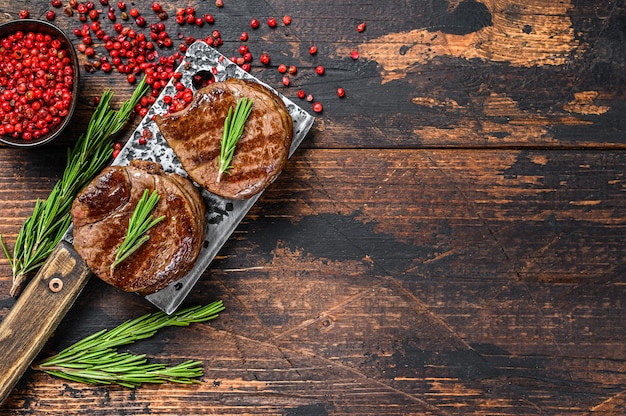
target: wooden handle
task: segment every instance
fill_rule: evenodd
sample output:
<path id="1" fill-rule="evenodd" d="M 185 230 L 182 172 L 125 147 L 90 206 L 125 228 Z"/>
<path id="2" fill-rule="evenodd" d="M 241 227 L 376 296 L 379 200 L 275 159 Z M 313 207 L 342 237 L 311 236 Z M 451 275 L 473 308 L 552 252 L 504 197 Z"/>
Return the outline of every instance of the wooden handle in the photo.
<path id="1" fill-rule="evenodd" d="M 44 265 L 26 288 L 0 326 L 0 352 L 3 356 L 0 360 L 0 404 L 4 401 L 30 364 L 35 358 L 67 312 L 85 285 L 90 275 L 89 269 L 70 244 L 62 241 L 57 246 Z"/>

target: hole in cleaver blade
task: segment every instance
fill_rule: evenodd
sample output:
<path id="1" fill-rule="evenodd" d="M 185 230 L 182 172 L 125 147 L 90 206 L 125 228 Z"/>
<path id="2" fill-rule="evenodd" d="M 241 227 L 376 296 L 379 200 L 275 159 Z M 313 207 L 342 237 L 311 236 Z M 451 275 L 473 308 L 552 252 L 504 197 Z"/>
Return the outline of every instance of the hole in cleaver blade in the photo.
<path id="1" fill-rule="evenodd" d="M 186 276 L 155 293 L 144 297 L 167 314 L 171 314 L 179 307 L 200 277 L 208 267 L 221 248 L 241 221 L 261 195 L 260 193 L 247 200 L 227 200 L 206 191 L 202 192 L 207 209 L 207 227 L 204 245 L 193 268 Z M 314 121 L 314 117 L 269 86 L 246 72 L 203 41 L 197 41 L 188 48 L 185 58 L 177 70 L 183 74 L 180 80 L 185 86 L 195 90 L 193 80 L 194 74 L 213 73 L 215 81 L 221 81 L 231 78 L 242 78 L 259 82 L 277 93 L 284 101 L 293 120 L 294 134 L 289 156 L 293 154 L 307 134 Z M 166 95 L 175 95 L 174 84 L 170 81 L 120 152 L 112 165 L 127 165 L 133 159 L 149 160 L 160 163 L 165 171 L 172 172 L 187 176 L 179 161 L 162 136 L 152 118 L 156 114 L 161 114 L 167 112 L 167 106 L 162 99 Z M 146 145 L 139 145 L 137 139 L 148 129 L 153 135 Z"/>

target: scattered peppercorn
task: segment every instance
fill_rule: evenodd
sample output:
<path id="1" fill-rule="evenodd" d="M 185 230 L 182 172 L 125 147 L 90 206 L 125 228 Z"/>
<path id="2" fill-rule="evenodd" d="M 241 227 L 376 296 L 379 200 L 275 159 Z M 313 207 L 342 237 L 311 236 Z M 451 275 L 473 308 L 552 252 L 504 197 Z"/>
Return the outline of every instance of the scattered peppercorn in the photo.
<path id="1" fill-rule="evenodd" d="M 353 60 L 358 60 L 359 58 L 359 52 L 357 50 L 353 50 L 350 55 Z"/>
<path id="2" fill-rule="evenodd" d="M 49 21 L 53 21 L 55 18 L 55 12 L 51 10 L 47 12 L 46 13 L 46 19 Z"/>
<path id="3" fill-rule="evenodd" d="M 92 1 L 68 0 L 68 10 L 77 9 L 80 15 L 79 20 L 86 22 L 81 29 L 73 31 L 82 41 L 76 48 L 87 56 L 98 56 L 86 64 L 90 71 L 116 72 L 126 75 L 128 82 L 135 81 L 144 74 L 148 83 L 152 88 L 151 97 L 155 99 L 171 78 L 175 68 L 182 60 L 183 55 L 196 38 L 181 33 L 177 33 L 179 41 L 173 50 L 175 56 L 167 56 L 161 51 L 172 46 L 173 42 L 165 29 L 167 14 L 158 0 L 150 3 L 151 10 L 159 16 L 160 21 L 149 25 L 150 31 L 144 34 L 139 29 L 147 24 L 139 9 L 122 1 L 117 2 L 117 8 L 121 11 L 122 23 L 116 23 L 116 10 L 107 3 L 111 0 L 98 0 L 105 7 L 103 11 L 95 8 Z M 176 8 L 176 23 L 180 25 L 192 25 L 199 28 L 207 24 L 214 24 L 216 18 L 211 14 L 200 14 L 197 18 L 195 7 L 188 6 Z M 253 53 L 248 46 L 239 44 L 237 56 L 229 59 L 245 71 L 250 71 L 254 62 Z M 284 86 L 290 85 L 292 76 L 300 72 L 295 65 L 280 64 L 277 68 L 280 74 L 284 74 L 281 79 Z M 213 30 L 211 34 L 197 37 L 216 49 L 224 43 L 219 30 Z M 97 13 L 106 13 L 116 33 L 108 35 L 97 19 Z M 171 108 L 181 109 L 185 102 L 181 90 L 179 96 L 172 98 Z M 270 55 L 262 52 L 257 59 L 264 65 L 270 65 Z M 312 95 L 300 90 L 297 97 L 313 102 Z M 260 25 L 258 18 L 250 18 L 249 27 L 256 30 Z M 269 17 L 266 22 L 271 29 L 278 26 L 277 18 Z M 239 37 L 240 42 L 248 42 L 250 37 L 248 32 L 242 31 Z M 281 22 L 287 27 L 293 21 L 290 15 L 284 15 Z M 126 27 L 124 21 L 132 16 L 137 27 Z M 109 56 L 96 54 L 96 45 L 105 49 Z M 309 53 L 312 57 L 318 53 L 318 48 L 312 44 L 309 48 Z M 316 74 L 324 75 L 325 71 L 324 66 L 314 66 Z M 53 5 L 63 0 L 50 0 Z M 94 43 L 93 35 L 99 40 Z M 216 67 L 211 70 L 215 75 Z M 337 89 L 338 96 L 343 96 Z M 91 22 L 86 20 L 92 18 Z"/>
<path id="4" fill-rule="evenodd" d="M 317 102 L 313 104 L 313 111 L 317 113 L 321 113 L 323 111 L 323 107 L 321 103 L 319 102 Z"/>
<path id="5" fill-rule="evenodd" d="M 345 96 L 345 92 L 344 88 L 340 87 L 337 90 L 337 94 L 339 98 L 343 98 Z"/>
<path id="6" fill-rule="evenodd" d="M 360 33 L 364 32 L 366 28 L 366 23 L 362 22 L 357 25 L 357 31 Z"/>

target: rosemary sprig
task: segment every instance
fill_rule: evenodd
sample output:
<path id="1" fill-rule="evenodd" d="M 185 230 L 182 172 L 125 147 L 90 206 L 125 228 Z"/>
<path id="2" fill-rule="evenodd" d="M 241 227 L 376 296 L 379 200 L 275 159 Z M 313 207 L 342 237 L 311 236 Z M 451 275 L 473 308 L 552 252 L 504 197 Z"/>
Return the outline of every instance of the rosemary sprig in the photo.
<path id="1" fill-rule="evenodd" d="M 215 319 L 224 308 L 222 301 L 217 301 L 208 305 L 191 307 L 169 315 L 162 312 L 147 314 L 133 320 L 128 321 L 111 330 L 104 329 L 89 336 L 68 347 L 57 354 L 33 366 L 35 370 L 43 371 L 54 376 L 77 382 L 92 384 L 115 384 L 133 389 L 143 383 L 161 383 L 170 382 L 186 384 L 198 383 L 197 378 L 203 376 L 202 361 L 189 360 L 172 367 L 161 364 L 148 364 L 145 354 L 136 355 L 127 352 L 121 353 L 117 351 L 117 347 L 153 336 L 159 329 L 169 326 L 187 326 L 192 323 L 203 322 Z"/>
<path id="2" fill-rule="evenodd" d="M 0 243 L 12 269 L 13 281 L 11 295 L 17 297 L 34 272 L 40 268 L 64 234 L 71 221 L 70 211 L 72 202 L 80 190 L 96 176 L 109 161 L 113 148 L 112 136 L 119 132 L 126 123 L 139 100 L 146 92 L 149 86 L 143 78 L 129 100 L 124 103 L 118 111 L 111 110 L 110 103 L 113 93 L 110 89 L 104 92 L 89 122 L 86 132 L 80 136 L 72 149 L 68 149 L 68 156 L 62 178 L 56 183 L 46 200 L 37 200 L 31 216 L 25 221 L 18 234 L 11 255 L 7 246 L 0 235 Z"/>
<path id="3" fill-rule="evenodd" d="M 242 134 L 247 120 L 250 115 L 253 101 L 247 98 L 238 99 L 233 115 L 232 107 L 229 108 L 227 116 L 225 120 L 220 153 L 218 161 L 219 167 L 218 175 L 216 181 L 219 183 L 223 174 L 228 172 L 232 168 L 231 163 L 234 153 L 236 145 Z"/>
<path id="4" fill-rule="evenodd" d="M 165 214 L 155 219 L 151 213 L 160 199 L 160 196 L 155 189 L 149 194 L 148 189 L 145 189 L 134 210 L 129 222 L 127 233 L 121 245 L 117 248 L 115 259 L 110 268 L 112 273 L 116 266 L 122 262 L 149 240 L 150 236 L 145 233 L 160 222 L 165 219 Z"/>

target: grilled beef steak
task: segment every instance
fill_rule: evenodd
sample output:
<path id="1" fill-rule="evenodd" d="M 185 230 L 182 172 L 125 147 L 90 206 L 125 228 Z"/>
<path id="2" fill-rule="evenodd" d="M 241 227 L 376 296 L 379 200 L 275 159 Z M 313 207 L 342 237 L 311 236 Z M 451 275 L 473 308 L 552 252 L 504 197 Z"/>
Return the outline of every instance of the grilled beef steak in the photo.
<path id="1" fill-rule="evenodd" d="M 293 122 L 283 101 L 274 93 L 258 83 L 234 78 L 223 82 L 216 82 L 197 91 L 191 104 L 179 112 L 163 116 L 156 116 L 155 120 L 163 136 L 178 157 L 189 176 L 201 186 L 214 194 L 231 199 L 246 199 L 265 189 L 278 175 L 285 165 L 293 136 Z M 218 162 L 225 119 L 230 108 L 235 108 L 238 100 L 245 97 L 253 100 L 252 112 L 245 125 L 244 131 L 236 146 L 229 173 L 222 175 L 218 182 Z"/>
<path id="2" fill-rule="evenodd" d="M 192 267 L 203 244 L 205 229 L 205 206 L 198 190 L 188 179 L 176 174 L 166 174 L 158 163 L 134 160 L 127 166 L 114 166 L 106 168 L 74 200 L 72 208 L 74 243 L 75 248 L 94 274 L 106 282 L 123 290 L 144 295 L 153 293 L 184 276 Z M 155 188 L 160 196 L 159 202 L 151 214 L 156 218 L 164 214 L 166 218 L 148 231 L 150 239 L 111 272 L 111 266 L 114 261 L 116 251 L 126 235 L 130 218 L 145 188 L 150 192 Z"/>

